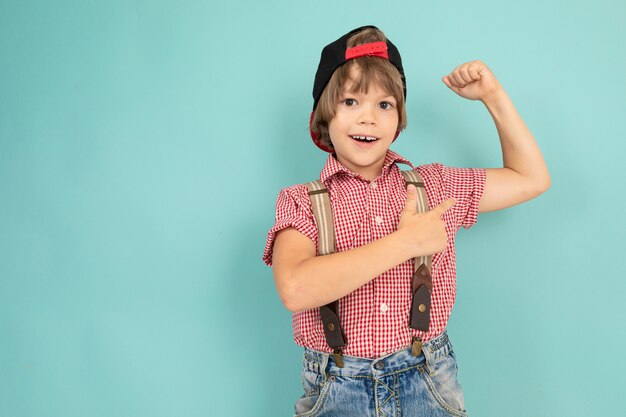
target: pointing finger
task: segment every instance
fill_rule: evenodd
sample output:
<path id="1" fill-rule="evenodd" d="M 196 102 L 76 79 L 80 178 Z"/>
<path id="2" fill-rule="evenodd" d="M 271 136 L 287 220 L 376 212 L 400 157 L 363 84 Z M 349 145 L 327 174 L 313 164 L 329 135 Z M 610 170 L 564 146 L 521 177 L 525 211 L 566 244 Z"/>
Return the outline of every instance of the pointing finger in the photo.
<path id="1" fill-rule="evenodd" d="M 435 215 L 440 216 L 453 206 L 456 202 L 457 201 L 453 198 L 448 198 L 450 199 L 445 200 L 431 210 Z"/>

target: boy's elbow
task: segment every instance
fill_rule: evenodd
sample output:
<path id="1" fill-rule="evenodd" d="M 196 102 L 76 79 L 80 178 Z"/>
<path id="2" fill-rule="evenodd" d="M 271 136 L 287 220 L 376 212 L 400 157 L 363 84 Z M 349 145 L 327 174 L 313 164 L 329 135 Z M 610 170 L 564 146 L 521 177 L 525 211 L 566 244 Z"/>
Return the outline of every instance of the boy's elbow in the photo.
<path id="1" fill-rule="evenodd" d="M 297 296 L 297 292 L 294 288 L 293 282 L 293 278 L 282 275 L 275 274 L 275 278 L 277 290 L 282 303 L 290 312 L 294 313 L 302 309 Z"/>
<path id="2" fill-rule="evenodd" d="M 525 182 L 520 190 L 524 196 L 524 201 L 526 201 L 537 197 L 544 193 L 550 188 L 551 184 L 551 180 L 549 174 L 545 173 L 544 175 L 538 175 L 531 177 L 527 177 Z"/>
<path id="3" fill-rule="evenodd" d="M 294 297 L 292 293 L 284 289 L 281 293 L 279 290 L 279 294 L 282 302 L 286 309 L 287 309 L 291 312 L 294 313 L 298 311 L 298 307 L 296 298 Z"/>
<path id="4" fill-rule="evenodd" d="M 548 175 L 540 181 L 538 182 L 537 187 L 537 196 L 542 194 L 544 193 L 550 188 L 551 184 L 551 180 L 549 175 Z"/>
<path id="5" fill-rule="evenodd" d="M 526 189 L 523 193 L 522 201 L 528 201 L 537 198 L 548 190 L 550 186 L 549 182 L 544 183 L 536 183 Z"/>
<path id="6" fill-rule="evenodd" d="M 300 311 L 306 309 L 297 293 L 291 293 L 291 294 L 284 297 L 286 298 L 281 298 L 283 304 L 290 312 L 295 313 Z"/>

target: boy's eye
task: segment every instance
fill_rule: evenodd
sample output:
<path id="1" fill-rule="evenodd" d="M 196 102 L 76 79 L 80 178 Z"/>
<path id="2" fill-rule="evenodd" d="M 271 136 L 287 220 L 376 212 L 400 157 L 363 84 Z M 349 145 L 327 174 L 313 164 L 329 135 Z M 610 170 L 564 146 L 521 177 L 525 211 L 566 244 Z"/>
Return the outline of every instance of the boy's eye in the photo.
<path id="1" fill-rule="evenodd" d="M 351 98 L 346 98 L 348 99 L 343 100 L 346 105 L 349 106 L 353 106 L 356 102 L 357 101 Z"/>
<path id="2" fill-rule="evenodd" d="M 393 107 L 393 104 L 389 102 L 385 101 L 380 103 L 381 108 L 385 110 L 389 109 Z"/>

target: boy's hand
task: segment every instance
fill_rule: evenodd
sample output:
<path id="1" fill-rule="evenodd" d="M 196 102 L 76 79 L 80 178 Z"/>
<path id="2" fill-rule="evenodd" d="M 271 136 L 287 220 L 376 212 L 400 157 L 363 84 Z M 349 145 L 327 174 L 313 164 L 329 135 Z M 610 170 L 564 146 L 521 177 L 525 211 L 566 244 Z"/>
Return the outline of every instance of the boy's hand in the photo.
<path id="1" fill-rule="evenodd" d="M 475 60 L 460 65 L 449 74 L 442 77 L 442 80 L 449 88 L 460 96 L 472 100 L 479 100 L 484 101 L 503 91 L 503 89 L 500 84 L 486 64 L 479 60 Z"/>
<path id="2" fill-rule="evenodd" d="M 444 251 L 447 245 L 447 235 L 444 222 L 441 218 L 442 214 L 455 204 L 455 199 L 453 198 L 446 200 L 426 213 L 417 213 L 417 188 L 410 183 L 407 187 L 407 198 L 405 206 L 401 214 L 397 232 L 401 236 L 403 241 L 416 256 L 429 255 Z"/>

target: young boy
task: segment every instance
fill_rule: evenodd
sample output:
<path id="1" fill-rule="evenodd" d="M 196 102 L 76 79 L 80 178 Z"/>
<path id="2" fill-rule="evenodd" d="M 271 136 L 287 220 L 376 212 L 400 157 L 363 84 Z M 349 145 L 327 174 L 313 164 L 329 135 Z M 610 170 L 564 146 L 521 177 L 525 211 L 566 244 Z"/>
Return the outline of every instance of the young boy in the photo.
<path id="1" fill-rule="evenodd" d="M 263 260 L 272 267 L 277 290 L 285 306 L 293 313 L 294 341 L 304 348 L 303 369 L 304 394 L 294 403 L 296 416 L 467 416 L 458 380 L 456 358 L 445 329 L 456 296 L 455 235 L 460 227 L 471 228 L 480 212 L 497 210 L 527 201 L 546 191 L 551 180 L 539 148 L 502 87 L 485 64 L 474 60 L 461 65 L 441 80 L 460 97 L 484 102 L 497 127 L 503 154 L 504 168 L 454 168 L 435 163 L 415 167 L 407 160 L 388 148 L 406 125 L 406 86 L 400 53 L 379 29 L 369 25 L 353 30 L 324 48 L 315 78 L 311 134 L 316 146 L 330 153 L 317 185 L 299 184 L 281 190 L 277 202 L 276 221 L 268 235 Z M 419 175 L 413 182 L 406 179 L 397 164 L 406 164 Z M 325 196 L 330 204 L 324 211 L 315 199 Z M 427 201 L 430 211 L 417 209 Z"/>

